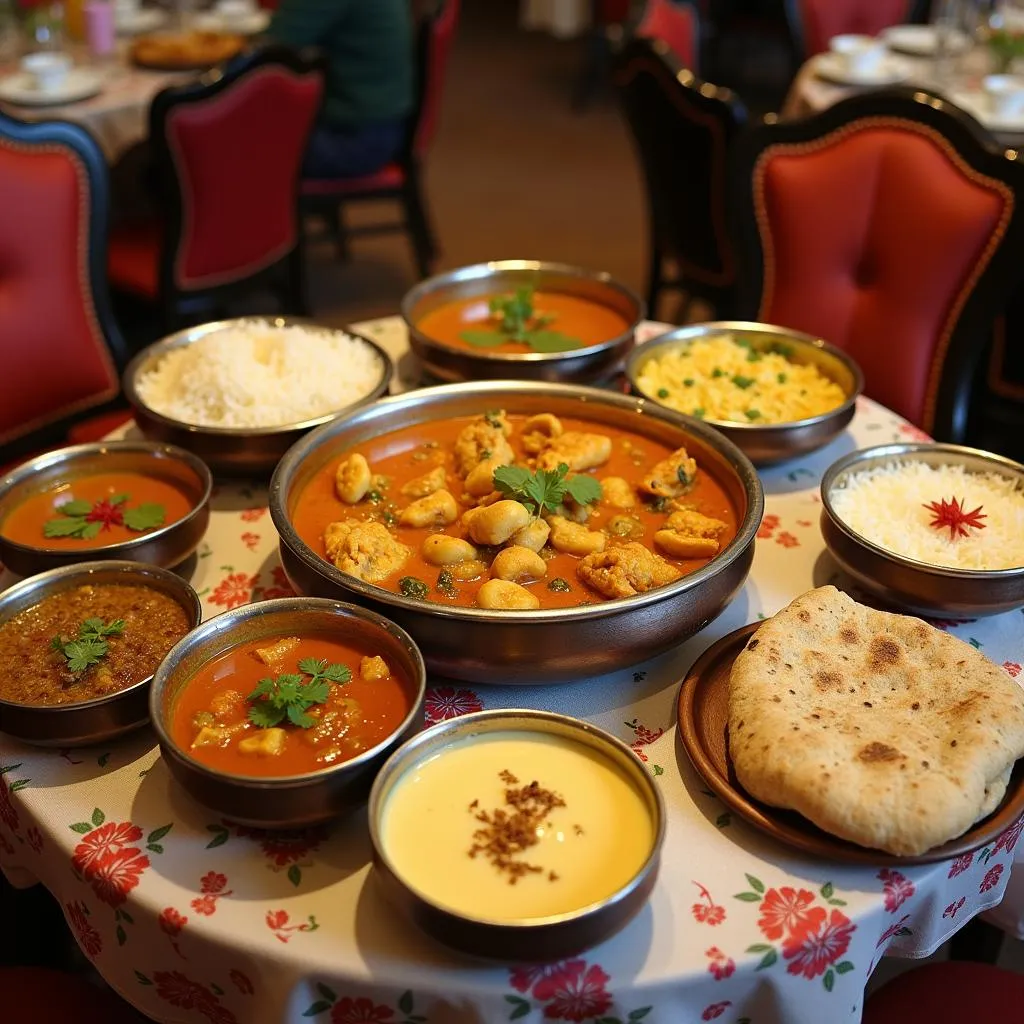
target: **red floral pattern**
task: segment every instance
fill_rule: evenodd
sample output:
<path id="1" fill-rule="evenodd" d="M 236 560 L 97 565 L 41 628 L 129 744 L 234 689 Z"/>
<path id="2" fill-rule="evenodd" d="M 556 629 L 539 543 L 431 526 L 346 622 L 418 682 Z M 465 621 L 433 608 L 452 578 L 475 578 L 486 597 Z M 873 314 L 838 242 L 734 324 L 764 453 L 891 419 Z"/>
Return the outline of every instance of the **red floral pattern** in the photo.
<path id="1" fill-rule="evenodd" d="M 290 830 L 272 831 L 233 824 L 238 836 L 251 839 L 259 844 L 262 851 L 270 862 L 268 866 L 275 871 L 280 871 L 292 865 L 307 863 L 307 856 L 316 851 L 327 836 L 326 830 L 319 827 L 302 830 Z"/>
<path id="2" fill-rule="evenodd" d="M 899 433 L 911 441 L 928 443 L 934 440 L 928 433 L 913 424 L 907 423 L 902 423 L 899 427 Z"/>
<path id="3" fill-rule="evenodd" d="M 776 538 L 776 542 L 786 548 L 790 548 L 800 546 L 800 540 L 794 535 L 787 531 L 782 531 Z"/>
<path id="4" fill-rule="evenodd" d="M 482 710 L 484 705 L 474 691 L 468 689 L 445 686 L 428 689 L 425 702 L 425 718 L 428 725 Z"/>
<path id="5" fill-rule="evenodd" d="M 91 924 L 88 919 L 89 911 L 86 905 L 80 901 L 65 904 L 65 915 L 69 925 L 80 947 L 91 960 L 101 953 L 103 944 L 100 934 Z"/>
<path id="6" fill-rule="evenodd" d="M 847 949 L 856 926 L 843 914 L 834 908 L 828 913 L 824 908 L 816 907 L 809 912 L 807 927 L 800 933 L 794 933 L 790 939 L 783 944 L 783 956 L 790 961 L 787 968 L 789 973 L 810 979 L 822 974 L 840 959 Z"/>
<path id="7" fill-rule="evenodd" d="M 108 822 L 93 829 L 77 844 L 72 859 L 72 867 L 77 874 L 89 883 L 98 897 L 112 907 L 118 907 L 126 901 L 128 892 L 136 887 L 143 872 L 150 864 L 150 860 L 137 846 L 128 845 L 142 840 L 142 830 L 130 822 Z"/>
<path id="8" fill-rule="evenodd" d="M 565 961 L 561 968 L 538 981 L 533 990 L 534 997 L 545 1003 L 544 1018 L 580 1022 L 604 1015 L 612 1005 L 611 997 L 605 987 L 610 978 L 598 965 L 588 967 L 584 959 Z"/>
<path id="9" fill-rule="evenodd" d="M 214 1024 L 238 1024 L 236 1017 L 229 1009 L 221 1005 L 217 996 L 202 984 L 191 980 L 179 971 L 155 971 L 153 977 L 158 997 L 174 1006 L 184 1009 L 194 1009 Z"/>
<path id="10" fill-rule="evenodd" d="M 261 538 L 259 534 L 249 531 L 247 531 L 241 534 L 240 539 L 250 551 L 255 550 L 259 544 Z"/>
<path id="11" fill-rule="evenodd" d="M 782 939 L 784 935 L 801 936 L 811 926 L 812 920 L 809 909 L 814 901 L 814 893 L 803 889 L 798 890 L 784 886 L 777 890 L 773 888 L 768 890 L 760 906 L 761 916 L 758 921 L 758 926 L 766 938 L 773 940 Z"/>
<path id="12" fill-rule="evenodd" d="M 780 516 L 773 514 L 766 514 L 763 518 L 756 535 L 759 539 L 768 539 L 772 538 L 774 531 L 779 525 L 780 521 Z"/>
<path id="13" fill-rule="evenodd" d="M 728 1007 L 732 1005 L 731 1001 L 724 1001 L 709 1005 L 704 1010 L 701 1017 L 702 1021 L 709 1021 L 721 1017 Z"/>
<path id="14" fill-rule="evenodd" d="M 240 517 L 243 522 L 255 522 L 260 520 L 268 511 L 268 507 L 255 507 L 244 510 L 240 513 Z"/>
<path id="15" fill-rule="evenodd" d="M 229 978 L 239 991 L 244 995 L 251 995 L 255 992 L 253 984 L 247 975 L 237 968 L 229 971 Z"/>
<path id="16" fill-rule="evenodd" d="M 904 902 L 914 895 L 915 889 L 914 884 L 898 871 L 889 869 L 881 869 L 877 876 L 883 883 L 884 889 L 884 907 L 890 913 L 895 913 Z"/>
<path id="17" fill-rule="evenodd" d="M 11 796 L 10 786 L 4 774 L 0 774 L 0 820 L 13 832 L 17 832 L 19 823 L 19 817 L 17 809 L 14 805 Z"/>
<path id="18" fill-rule="evenodd" d="M 196 913 L 209 917 L 215 913 L 217 899 L 232 895 L 232 891 L 226 889 L 227 877 L 221 873 L 210 871 L 200 879 L 200 890 L 202 895 L 191 901 L 191 907 Z"/>
<path id="19" fill-rule="evenodd" d="M 287 944 L 295 933 L 316 931 L 319 927 L 314 916 L 310 915 L 307 921 L 291 925 L 289 913 L 285 910 L 267 911 L 266 918 L 266 924 L 280 942 Z"/>
<path id="20" fill-rule="evenodd" d="M 1011 676 L 1015 678 L 1020 675 L 1022 668 L 1021 664 L 1009 661 L 1005 661 L 1002 666 Z"/>
<path id="21" fill-rule="evenodd" d="M 332 1008 L 331 1017 L 332 1024 L 386 1024 L 394 1019 L 394 1011 L 386 1005 L 378 1005 L 368 998 L 351 998 L 345 997 L 337 1001 Z"/>
<path id="22" fill-rule="evenodd" d="M 962 908 L 966 901 L 964 896 L 960 898 L 947 906 L 942 914 L 943 918 L 954 918 L 959 910 Z"/>
<path id="23" fill-rule="evenodd" d="M 988 870 L 979 886 L 979 895 L 991 890 L 997 885 L 1005 867 L 1001 864 L 997 864 Z"/>
<path id="24" fill-rule="evenodd" d="M 249 603 L 252 598 L 252 593 L 258 582 L 258 575 L 249 575 L 245 573 L 231 573 L 217 585 L 213 592 L 208 598 L 209 602 L 229 609 Z"/>
<path id="25" fill-rule="evenodd" d="M 994 856 L 1003 849 L 1010 854 L 1014 849 L 1024 828 L 1024 816 L 1013 825 L 1002 833 L 997 840 L 989 856 Z"/>
<path id="26" fill-rule="evenodd" d="M 726 918 L 726 909 L 722 906 L 715 904 L 708 890 L 695 880 L 693 884 L 697 886 L 700 892 L 702 902 L 694 903 L 691 908 L 692 914 L 697 922 L 715 926 L 723 922 Z"/>
<path id="27" fill-rule="evenodd" d="M 41 852 L 44 842 L 43 835 L 37 826 L 31 826 L 26 833 L 26 839 L 31 849 L 37 854 Z"/>
<path id="28" fill-rule="evenodd" d="M 270 586 L 256 589 L 253 594 L 253 599 L 268 600 L 295 596 L 295 591 L 288 580 L 282 565 L 275 565 L 271 571 L 272 584 Z"/>
<path id="29" fill-rule="evenodd" d="M 955 859 L 951 866 L 947 878 L 952 879 L 965 871 L 973 864 L 974 852 L 968 852 Z"/>
<path id="30" fill-rule="evenodd" d="M 526 965 L 512 969 L 510 976 L 510 983 L 513 988 L 522 993 L 528 992 L 535 983 L 561 971 L 562 963 L 554 963 L 543 965 Z"/>
<path id="31" fill-rule="evenodd" d="M 705 951 L 705 956 L 709 958 L 708 970 L 714 977 L 717 982 L 732 976 L 735 970 L 735 962 L 715 945 Z"/>
<path id="32" fill-rule="evenodd" d="M 188 918 L 172 907 L 167 907 L 161 913 L 158 920 L 160 929 L 170 938 L 172 947 L 178 955 L 184 959 L 185 957 L 177 943 L 177 939 L 187 924 Z"/>
<path id="33" fill-rule="evenodd" d="M 128 893 L 137 886 L 143 872 L 150 864 L 149 857 L 140 853 L 138 849 L 130 848 L 113 854 L 93 869 L 89 880 L 98 898 L 112 907 L 118 907 L 126 901 Z"/>

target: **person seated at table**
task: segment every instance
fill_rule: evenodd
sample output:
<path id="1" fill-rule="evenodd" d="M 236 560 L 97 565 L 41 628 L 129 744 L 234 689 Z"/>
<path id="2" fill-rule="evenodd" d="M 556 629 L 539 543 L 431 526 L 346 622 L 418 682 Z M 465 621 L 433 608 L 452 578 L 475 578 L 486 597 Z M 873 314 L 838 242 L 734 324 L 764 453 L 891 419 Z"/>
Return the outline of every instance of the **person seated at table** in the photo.
<path id="1" fill-rule="evenodd" d="M 321 117 L 311 137 L 303 170 L 307 178 L 358 177 L 374 173 L 398 155 L 412 108 L 414 91 L 412 18 L 409 0 L 280 0 L 267 33 L 273 40 L 297 47 L 316 46 L 325 52 L 329 61 L 325 100 Z"/>

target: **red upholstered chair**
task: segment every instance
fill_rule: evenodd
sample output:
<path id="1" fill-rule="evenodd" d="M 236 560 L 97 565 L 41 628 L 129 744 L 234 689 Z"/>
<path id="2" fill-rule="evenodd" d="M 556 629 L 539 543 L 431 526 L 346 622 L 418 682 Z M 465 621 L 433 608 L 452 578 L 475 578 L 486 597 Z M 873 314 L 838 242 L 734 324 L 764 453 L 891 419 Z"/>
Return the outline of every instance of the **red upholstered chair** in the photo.
<path id="1" fill-rule="evenodd" d="M 806 58 L 829 49 L 829 40 L 834 36 L 847 33 L 876 35 L 885 28 L 911 20 L 920 5 L 916 0 L 786 0 L 787 13 L 793 33 Z"/>
<path id="2" fill-rule="evenodd" d="M 930 964 L 907 971 L 884 985 L 865 1002 L 862 1024 L 911 1024 L 919 1021 L 931 1024 L 964 1024 L 971 1021 L 999 1021 L 1009 1024 L 1024 1021 L 1024 976 L 987 964 L 960 962 L 945 962 Z"/>
<path id="3" fill-rule="evenodd" d="M 58 122 L 25 124 L 0 114 L 0 351 L 4 363 L 0 379 L 0 464 L 7 464 L 37 450 L 62 443 L 69 426 L 110 405 L 119 395 L 119 373 L 127 352 L 110 310 L 105 263 L 108 191 L 106 163 L 93 138 L 79 126 Z"/>
<path id="4" fill-rule="evenodd" d="M 635 141 L 645 179 L 649 220 L 648 313 L 656 318 L 658 298 L 666 288 L 685 292 L 688 301 L 696 296 L 713 305 L 719 318 L 730 314 L 737 262 L 727 223 L 727 160 L 732 141 L 746 119 L 745 109 L 730 92 L 701 81 L 683 67 L 666 43 L 638 37 L 631 41 L 616 58 L 613 79 Z"/>
<path id="5" fill-rule="evenodd" d="M 424 198 L 422 184 L 422 166 L 436 134 L 448 59 L 459 17 L 459 0 L 440 0 L 433 12 L 421 19 L 417 33 L 417 97 L 406 140 L 398 158 L 373 174 L 356 178 L 310 179 L 303 182 L 301 192 L 304 211 L 325 216 L 336 230 L 340 257 L 348 258 L 347 237 L 404 230 L 408 232 L 419 277 L 429 276 L 439 253 Z M 402 222 L 368 225 L 349 231 L 344 225 L 344 208 L 355 202 L 392 199 L 401 204 L 404 216 Z"/>
<path id="6" fill-rule="evenodd" d="M 851 353 L 864 370 L 867 393 L 940 439 L 958 441 L 965 437 L 972 385 L 980 371 L 993 322 L 1024 275 L 1024 165 L 1013 151 L 1002 152 L 976 122 L 942 100 L 919 91 L 899 90 L 852 97 L 805 121 L 763 125 L 738 141 L 734 160 L 736 225 L 743 262 L 737 315 L 812 333 Z"/>
<path id="7" fill-rule="evenodd" d="M 305 312 L 304 278 L 297 194 L 302 158 L 323 97 L 325 61 L 319 54 L 299 53 L 284 46 L 271 46 L 237 57 L 218 71 L 190 83 L 164 89 L 154 98 L 150 113 L 150 141 L 160 181 L 164 213 L 160 220 L 122 225 L 112 232 L 108 265 L 113 288 L 159 305 L 169 330 L 190 314 L 216 309 L 229 295 L 264 285 L 277 290 L 286 313 Z"/>
<path id="8" fill-rule="evenodd" d="M 691 4 L 666 0 L 648 0 L 641 20 L 635 31 L 636 37 L 659 40 L 665 43 L 681 65 L 696 74 L 699 70 L 698 52 L 699 42 L 699 28 L 697 10 Z"/>

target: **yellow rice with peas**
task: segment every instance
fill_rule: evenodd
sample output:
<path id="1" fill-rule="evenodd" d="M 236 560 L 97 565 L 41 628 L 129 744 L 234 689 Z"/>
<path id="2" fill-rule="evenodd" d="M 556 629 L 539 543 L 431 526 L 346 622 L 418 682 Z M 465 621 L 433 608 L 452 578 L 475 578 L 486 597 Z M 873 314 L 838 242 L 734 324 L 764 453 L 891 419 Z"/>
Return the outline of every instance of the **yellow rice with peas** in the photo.
<path id="1" fill-rule="evenodd" d="M 644 394 L 679 412 L 707 420 L 759 424 L 775 424 L 814 417 L 838 408 L 847 398 L 842 389 L 813 366 L 796 364 L 788 360 L 786 342 L 773 342 L 774 350 L 754 349 L 748 341 L 724 334 L 700 340 L 653 357 L 644 364 L 636 383 Z"/>

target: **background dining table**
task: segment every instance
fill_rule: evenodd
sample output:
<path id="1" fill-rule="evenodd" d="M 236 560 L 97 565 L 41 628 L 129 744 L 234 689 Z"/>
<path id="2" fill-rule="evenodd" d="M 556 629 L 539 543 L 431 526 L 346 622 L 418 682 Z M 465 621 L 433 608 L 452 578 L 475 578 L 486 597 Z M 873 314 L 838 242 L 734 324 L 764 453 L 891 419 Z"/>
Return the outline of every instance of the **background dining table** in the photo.
<path id="1" fill-rule="evenodd" d="M 669 812 L 660 876 L 648 905 L 622 932 L 602 945 L 557 963 L 527 966 L 475 962 L 434 943 L 388 905 L 373 876 L 365 811 L 326 827 L 288 834 L 244 827 L 195 803 L 173 783 L 149 729 L 100 746 L 63 750 L 32 748 L 0 734 L 0 865 L 14 886 L 45 885 L 58 901 L 79 944 L 99 972 L 122 996 L 156 1021 L 268 1024 L 309 1020 L 332 1024 L 484 1024 L 554 1020 L 622 1024 L 721 1020 L 726 1024 L 818 1024 L 860 1020 L 866 982 L 881 956 L 927 957 L 974 915 L 1000 904 L 1019 845 L 1021 822 L 975 853 L 924 866 L 866 866 L 816 860 L 775 842 L 733 814 L 704 786 L 677 740 L 675 721 L 679 684 L 698 655 L 721 636 L 774 613 L 812 586 L 844 581 L 824 547 L 818 525 L 820 475 L 833 460 L 856 447 L 922 438 L 920 431 L 864 397 L 849 428 L 825 450 L 761 472 L 767 499 L 751 576 L 721 617 L 670 652 L 626 670 L 561 686 L 494 686 L 432 678 L 426 704 L 428 723 L 484 708 L 537 707 L 585 718 L 625 740 L 655 777 Z M 213 496 L 210 529 L 197 555 L 184 566 L 209 617 L 237 605 L 292 593 L 279 561 L 264 482 L 220 482 Z M 1024 662 L 1024 633 L 1020 611 L 985 619 L 936 622 L 1017 677 Z M 357 325 L 386 348 L 397 366 L 393 390 L 415 386 L 421 378 L 399 317 Z M 641 337 L 659 334 L 659 325 L 646 324 Z"/>

